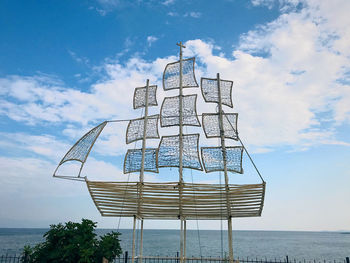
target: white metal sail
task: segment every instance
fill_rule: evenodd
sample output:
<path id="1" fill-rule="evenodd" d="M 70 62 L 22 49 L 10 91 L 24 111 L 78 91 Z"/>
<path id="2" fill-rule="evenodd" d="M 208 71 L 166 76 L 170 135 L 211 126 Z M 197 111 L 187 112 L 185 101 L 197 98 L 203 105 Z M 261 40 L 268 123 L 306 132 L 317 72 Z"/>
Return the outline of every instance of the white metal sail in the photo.
<path id="1" fill-rule="evenodd" d="M 195 77 L 194 67 L 195 63 L 195 58 L 191 58 L 185 59 L 180 58 L 180 61 L 175 62 L 167 64 L 163 76 L 163 86 L 164 90 L 179 89 L 185 88 L 189 88 L 198 87 L 198 84 Z M 181 74 L 181 80 L 179 79 Z"/>
<path id="2" fill-rule="evenodd" d="M 159 145 L 158 166 L 161 167 L 180 167 L 180 139 L 178 135 L 173 136 L 163 136 Z M 199 140 L 199 134 L 183 134 L 182 140 L 183 146 L 183 155 L 182 162 L 183 168 L 189 168 L 198 170 L 202 170 L 202 166 L 200 161 L 198 144 Z"/>
<path id="3" fill-rule="evenodd" d="M 175 96 L 173 97 L 166 97 L 162 103 L 161 112 L 160 122 L 162 127 L 179 126 L 180 124 L 180 115 L 179 117 L 180 111 L 179 107 L 180 101 L 180 96 Z M 196 94 L 191 94 L 193 95 L 182 96 L 182 119 L 181 121 L 183 126 L 200 126 L 200 123 L 197 114 L 196 106 L 197 96 Z"/>
<path id="4" fill-rule="evenodd" d="M 232 108 L 233 107 L 232 98 L 232 90 L 233 82 L 228 80 L 221 80 L 220 79 L 219 84 L 217 79 L 204 78 L 201 78 L 201 88 L 203 97 L 206 102 L 210 102 L 219 103 L 221 101 L 222 104 L 228 106 Z M 220 85 L 220 91 L 218 91 L 218 85 Z"/>
<path id="5" fill-rule="evenodd" d="M 126 143 L 129 144 L 138 140 L 142 140 L 144 137 L 145 121 L 145 117 L 142 117 L 142 118 L 131 120 L 129 122 L 126 133 Z M 146 139 L 156 139 L 160 138 L 159 136 L 158 129 L 158 125 L 159 115 L 153 115 L 147 117 L 146 130 Z"/>
<path id="6" fill-rule="evenodd" d="M 129 173 L 137 172 L 141 172 L 142 166 L 142 149 L 129 149 L 126 154 L 124 162 L 124 174 Z M 144 171 L 156 173 L 158 173 L 158 162 L 157 158 L 158 154 L 158 149 L 150 148 L 146 148 L 145 150 L 144 163 Z"/>
<path id="7" fill-rule="evenodd" d="M 201 147 L 201 153 L 204 167 L 206 172 L 225 171 L 224 163 L 224 159 L 223 154 L 222 147 Z M 243 147 L 239 146 L 235 146 L 233 147 L 226 147 L 226 159 L 227 171 L 238 173 L 243 173 L 242 164 Z"/>
<path id="8" fill-rule="evenodd" d="M 55 170 L 53 176 L 56 177 L 60 177 L 69 179 L 70 178 L 74 179 L 75 178 L 80 178 L 81 172 L 84 165 L 95 142 L 101 133 L 105 126 L 106 126 L 107 122 L 105 121 L 92 129 L 88 132 L 74 144 L 68 152 L 64 156 Z M 78 175 L 61 175 L 57 174 L 58 170 L 62 165 L 69 161 L 76 161 L 81 163 Z"/>
<path id="9" fill-rule="evenodd" d="M 221 135 L 220 130 L 220 115 L 217 113 L 204 113 L 202 116 L 203 129 L 207 138 L 220 138 Z M 238 140 L 238 135 L 237 124 L 238 114 L 236 113 L 223 113 L 223 126 L 224 134 L 225 138 L 233 139 L 234 140 Z"/>

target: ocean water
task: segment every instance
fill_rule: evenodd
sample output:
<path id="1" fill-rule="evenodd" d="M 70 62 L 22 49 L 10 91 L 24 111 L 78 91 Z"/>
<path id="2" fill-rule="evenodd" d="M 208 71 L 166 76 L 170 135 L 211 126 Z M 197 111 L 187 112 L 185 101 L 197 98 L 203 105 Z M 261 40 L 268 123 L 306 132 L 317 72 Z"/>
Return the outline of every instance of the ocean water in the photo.
<path id="1" fill-rule="evenodd" d="M 277 259 L 283 259 L 287 255 L 292 259 L 302 260 L 333 261 L 343 261 L 346 257 L 350 257 L 350 233 L 332 232 L 305 232 L 283 231 L 233 231 L 233 237 L 235 258 L 240 257 L 240 258 Z M 227 232 L 215 230 L 202 230 L 199 232 L 195 230 L 187 230 L 187 256 L 218 257 L 227 254 Z M 175 256 L 177 251 L 179 251 L 179 230 L 144 230 L 143 254 L 150 256 Z M 0 228 L 0 255 L 9 254 L 20 254 L 24 245 L 34 245 L 44 240 L 42 235 L 49 229 L 30 229 L 26 228 L 22 229 Z M 132 230 L 121 229 L 121 242 L 123 251 L 129 251 L 129 256 L 131 253 Z M 96 234 L 101 235 L 111 231 L 107 229 L 98 229 Z M 137 241 L 141 237 L 137 233 Z M 139 249 L 137 245 L 136 250 Z"/>

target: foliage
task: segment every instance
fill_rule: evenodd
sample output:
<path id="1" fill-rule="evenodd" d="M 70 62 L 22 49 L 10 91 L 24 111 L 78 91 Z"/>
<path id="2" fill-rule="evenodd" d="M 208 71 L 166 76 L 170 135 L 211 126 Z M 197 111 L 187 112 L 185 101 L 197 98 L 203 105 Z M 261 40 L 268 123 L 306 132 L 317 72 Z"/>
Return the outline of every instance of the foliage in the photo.
<path id="1" fill-rule="evenodd" d="M 45 241 L 31 248 L 30 246 L 25 246 L 24 249 L 22 258 L 23 262 L 34 263 L 59 263 L 63 262 L 70 263 L 79 263 L 102 262 L 103 257 L 110 261 L 122 253 L 119 237 L 120 233 L 116 232 L 112 232 L 102 236 L 98 240 L 94 230 L 97 224 L 87 219 L 82 219 L 81 223 L 68 222 L 64 224 L 51 225 L 49 231 L 44 234 Z"/>

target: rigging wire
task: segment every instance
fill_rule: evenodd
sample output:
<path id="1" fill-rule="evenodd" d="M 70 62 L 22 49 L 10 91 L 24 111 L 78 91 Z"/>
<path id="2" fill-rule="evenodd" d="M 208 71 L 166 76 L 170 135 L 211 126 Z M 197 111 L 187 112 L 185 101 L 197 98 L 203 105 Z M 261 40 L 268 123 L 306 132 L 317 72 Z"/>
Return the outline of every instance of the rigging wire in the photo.
<path id="1" fill-rule="evenodd" d="M 200 257 L 202 257 L 202 250 L 200 237 L 199 226 L 198 218 L 197 207 L 196 194 L 194 184 L 193 175 L 193 171 L 191 168 L 190 170 L 192 185 L 192 187 L 194 196 L 195 208 L 196 221 L 197 231 L 197 235 L 199 247 Z M 187 126 L 185 126 L 186 133 L 188 133 Z"/>
<path id="2" fill-rule="evenodd" d="M 250 160 L 256 171 L 263 183 L 265 183 L 265 181 L 262 176 L 260 172 L 254 162 L 246 148 L 243 143 L 238 134 L 238 131 L 233 127 L 226 114 L 223 114 L 227 120 L 233 131 L 237 134 L 237 138 L 240 143 L 242 146 L 247 155 Z"/>
<path id="3" fill-rule="evenodd" d="M 195 206 L 196 221 L 197 231 L 197 235 L 199 246 L 200 257 L 202 257 L 202 251 L 200 235 L 199 228 L 198 216 L 197 209 L 196 195 L 194 186 L 193 173 L 192 169 L 190 170 L 191 172 L 191 177 L 193 189 L 194 198 Z"/>

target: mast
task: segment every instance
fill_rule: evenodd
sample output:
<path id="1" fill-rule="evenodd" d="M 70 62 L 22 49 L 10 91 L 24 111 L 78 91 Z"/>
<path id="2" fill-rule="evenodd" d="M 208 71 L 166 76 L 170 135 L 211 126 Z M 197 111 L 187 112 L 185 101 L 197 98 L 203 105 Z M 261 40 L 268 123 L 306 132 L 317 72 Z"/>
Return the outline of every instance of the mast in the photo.
<path id="1" fill-rule="evenodd" d="M 139 181 L 140 179 L 140 194 L 138 202 L 139 202 L 138 213 L 140 216 L 140 204 L 142 201 L 143 184 L 144 178 L 144 164 L 145 160 L 146 144 L 147 129 L 148 113 L 148 109 L 149 89 L 149 79 L 147 79 L 145 97 L 145 104 L 144 125 L 143 135 L 142 146 L 142 150 L 141 167 Z M 143 235 L 143 219 L 144 218 L 140 217 L 141 223 L 141 229 L 140 250 L 140 255 L 139 257 L 140 263 L 142 263 Z"/>
<path id="2" fill-rule="evenodd" d="M 132 263 L 135 261 L 135 231 L 137 219 L 141 220 L 140 256 L 139 257 L 141 263 L 142 261 L 143 223 L 143 217 L 141 209 L 143 202 L 143 196 L 144 174 L 145 171 L 154 172 L 158 172 L 157 157 L 158 153 L 158 149 L 146 148 L 146 138 L 159 138 L 158 129 L 158 123 L 159 115 L 148 116 L 148 106 L 157 106 L 156 93 L 157 86 L 150 86 L 148 78 L 145 87 L 136 88 L 134 94 L 134 109 L 141 108 L 145 108 L 143 117 L 142 118 L 130 120 L 126 133 L 126 144 L 139 140 L 142 140 L 142 149 L 129 149 L 125 157 L 124 164 L 124 173 L 139 172 L 139 182 L 137 182 L 137 209 L 134 214 L 133 227 L 132 252 Z"/>
<path id="3" fill-rule="evenodd" d="M 163 75 L 163 88 L 165 91 L 173 89 L 179 89 L 178 95 L 171 97 L 165 97 L 161 106 L 160 119 L 161 127 L 179 126 L 177 135 L 163 136 L 159 145 L 158 152 L 158 167 L 177 167 L 179 172 L 177 185 L 178 191 L 178 212 L 177 216 L 181 223 L 180 230 L 180 262 L 183 263 L 186 256 L 186 219 L 184 215 L 183 202 L 183 190 L 185 184 L 183 178 L 183 169 L 188 168 L 192 169 L 203 170 L 200 160 L 198 148 L 199 138 L 199 134 L 183 134 L 183 126 L 201 126 L 198 117 L 196 110 L 197 94 L 183 95 L 183 88 L 194 88 L 198 87 L 194 72 L 195 58 L 183 59 L 183 54 L 182 50 L 186 47 L 180 42 L 176 45 L 180 47 L 179 60 L 175 62 L 166 65 Z"/>
<path id="4" fill-rule="evenodd" d="M 180 66 L 179 85 L 179 183 L 181 184 L 183 181 L 183 161 L 182 163 L 183 157 L 182 158 L 183 150 L 183 142 L 182 144 L 183 136 L 183 125 L 182 121 L 183 117 L 182 118 L 183 113 L 182 106 L 183 100 L 183 96 L 182 77 L 182 48 L 186 48 L 182 44 L 182 42 L 176 44 L 180 47 Z M 180 209 L 180 216 L 182 216 L 181 210 L 181 206 Z"/>
<path id="5" fill-rule="evenodd" d="M 149 87 L 149 79 L 147 79 L 145 97 L 145 107 L 144 122 L 144 126 L 142 144 L 142 157 L 141 161 L 140 180 L 140 185 L 142 186 L 144 178 L 144 164 L 145 158 L 146 142 L 146 138 L 148 114 L 148 105 Z M 142 195 L 142 190 L 141 193 Z"/>
<path id="6" fill-rule="evenodd" d="M 229 258 L 231 263 L 233 262 L 233 254 L 232 233 L 232 228 L 231 211 L 231 207 L 229 197 L 229 180 L 227 172 L 227 155 L 225 143 L 225 136 L 223 120 L 222 102 L 221 98 L 220 77 L 219 73 L 217 73 L 217 86 L 218 90 L 219 112 L 219 122 L 220 132 L 221 144 L 223 159 L 224 170 L 225 182 L 226 198 L 227 206 L 227 210 L 228 232 L 228 238 L 229 254 Z"/>
<path id="7" fill-rule="evenodd" d="M 186 47 L 181 42 L 176 44 L 180 47 L 180 55 L 179 53 L 180 58 L 179 65 L 180 65 L 179 84 L 179 198 L 180 196 L 179 204 L 179 208 L 181 224 L 180 237 L 180 262 L 182 263 L 184 260 L 184 242 L 185 244 L 184 237 L 185 237 L 184 230 L 184 219 L 182 216 L 182 196 L 183 174 L 183 125 L 182 121 L 183 117 L 182 118 L 183 112 L 182 105 L 183 101 L 183 97 L 182 76 L 182 48 Z"/>

